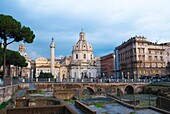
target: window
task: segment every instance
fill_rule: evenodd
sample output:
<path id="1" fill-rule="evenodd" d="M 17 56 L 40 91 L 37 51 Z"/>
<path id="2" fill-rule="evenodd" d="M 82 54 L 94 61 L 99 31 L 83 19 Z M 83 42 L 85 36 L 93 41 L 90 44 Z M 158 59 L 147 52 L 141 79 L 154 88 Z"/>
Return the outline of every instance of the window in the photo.
<path id="1" fill-rule="evenodd" d="M 160 52 L 157 50 L 156 49 L 155 54 L 158 54 Z"/>
<path id="2" fill-rule="evenodd" d="M 163 57 L 161 56 L 160 55 L 160 60 L 163 61 Z"/>
<path id="3" fill-rule="evenodd" d="M 152 56 L 149 56 L 149 61 L 152 61 Z"/>
<path id="4" fill-rule="evenodd" d="M 91 54 L 91 58 L 92 60 L 92 56 Z"/>
<path id="5" fill-rule="evenodd" d="M 157 56 L 155 56 L 154 58 L 155 62 L 157 60 Z"/>
<path id="6" fill-rule="evenodd" d="M 136 53 L 136 48 L 134 48 L 134 53 Z"/>
<path id="7" fill-rule="evenodd" d="M 86 59 L 86 54 L 84 54 L 84 59 Z"/>
<path id="8" fill-rule="evenodd" d="M 160 54 L 162 55 L 163 53 L 161 50 Z"/>
<path id="9" fill-rule="evenodd" d="M 141 60 L 141 55 L 138 55 L 138 59 Z"/>
<path id="10" fill-rule="evenodd" d="M 140 48 L 138 48 L 138 53 L 140 53 Z"/>
<path id="11" fill-rule="evenodd" d="M 76 54 L 76 59 L 78 59 L 78 54 Z"/>
<path id="12" fill-rule="evenodd" d="M 145 61 L 145 55 L 143 55 L 142 58 L 143 61 Z"/>
<path id="13" fill-rule="evenodd" d="M 149 54 L 151 54 L 151 51 L 149 49 Z"/>
<path id="14" fill-rule="evenodd" d="M 91 73 L 89 71 L 89 77 L 91 77 Z"/>
<path id="15" fill-rule="evenodd" d="M 144 53 L 144 48 L 142 48 L 142 53 Z"/>

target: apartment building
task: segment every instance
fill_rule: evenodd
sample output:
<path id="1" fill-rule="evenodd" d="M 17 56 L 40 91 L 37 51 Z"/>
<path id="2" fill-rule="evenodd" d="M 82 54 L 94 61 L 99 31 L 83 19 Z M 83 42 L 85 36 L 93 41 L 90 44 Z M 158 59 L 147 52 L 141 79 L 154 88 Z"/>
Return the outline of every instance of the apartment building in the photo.
<path id="1" fill-rule="evenodd" d="M 168 69 L 167 71 L 167 66 L 170 61 L 170 43 L 166 43 L 158 44 L 156 41 L 155 43 L 148 41 L 147 40 L 145 37 L 141 36 L 136 36 L 131 38 L 127 41 L 122 43 L 120 46 L 116 47 L 115 52 L 116 57 L 115 59 L 116 61 L 115 62 L 116 66 L 118 66 L 116 70 L 115 68 L 115 72 L 119 72 L 116 74 L 118 75 L 122 78 L 130 79 L 135 78 L 133 79 L 139 78 L 142 76 L 163 76 L 169 74 Z"/>
<path id="2" fill-rule="evenodd" d="M 101 76 L 104 77 L 109 77 L 114 76 L 114 54 L 112 53 L 109 54 L 104 56 L 102 56 L 100 60 L 101 64 Z"/>

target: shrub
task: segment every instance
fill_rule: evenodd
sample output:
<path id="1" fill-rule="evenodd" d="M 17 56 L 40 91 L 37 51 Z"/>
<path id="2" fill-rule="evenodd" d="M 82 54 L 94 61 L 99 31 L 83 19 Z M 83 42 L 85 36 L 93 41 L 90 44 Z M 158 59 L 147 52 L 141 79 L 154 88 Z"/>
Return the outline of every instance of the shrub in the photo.
<path id="1" fill-rule="evenodd" d="M 8 99 L 10 100 L 3 102 L 0 106 L 0 110 L 7 106 L 11 101 L 12 103 L 12 99 Z"/>
<path id="2" fill-rule="evenodd" d="M 50 73 L 46 73 L 40 72 L 40 74 L 38 78 L 53 78 L 53 75 Z"/>

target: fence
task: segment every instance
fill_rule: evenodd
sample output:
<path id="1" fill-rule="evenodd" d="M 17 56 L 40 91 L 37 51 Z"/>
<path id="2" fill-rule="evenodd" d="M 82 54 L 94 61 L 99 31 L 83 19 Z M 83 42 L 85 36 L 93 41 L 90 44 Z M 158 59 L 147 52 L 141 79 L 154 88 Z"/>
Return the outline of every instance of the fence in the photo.
<path id="1" fill-rule="evenodd" d="M 118 102 L 124 105 L 134 109 L 135 110 L 142 109 L 146 109 L 150 108 L 166 114 L 166 113 L 169 114 L 168 112 L 170 111 L 170 98 L 166 98 L 161 96 L 158 96 L 150 94 L 134 94 L 122 96 L 121 95 L 117 96 L 109 94 L 107 94 L 108 96 L 113 98 L 114 99 Z"/>
<path id="2" fill-rule="evenodd" d="M 13 94 L 14 93 L 19 89 L 19 85 L 12 85 L 14 86 L 10 86 L 0 87 L 0 105 L 3 101 L 4 102 L 10 99 Z"/>
<path id="3" fill-rule="evenodd" d="M 53 78 L 34 78 L 33 81 L 36 82 L 53 82 L 62 83 L 60 82 L 65 83 L 76 83 L 74 82 L 81 83 L 95 83 L 93 82 L 98 83 L 120 83 L 118 82 L 125 83 L 150 83 L 152 82 L 148 79 L 135 79 L 137 80 L 131 79 L 92 79 L 94 78 L 88 79 L 65 79 L 61 81 L 57 80 Z"/>

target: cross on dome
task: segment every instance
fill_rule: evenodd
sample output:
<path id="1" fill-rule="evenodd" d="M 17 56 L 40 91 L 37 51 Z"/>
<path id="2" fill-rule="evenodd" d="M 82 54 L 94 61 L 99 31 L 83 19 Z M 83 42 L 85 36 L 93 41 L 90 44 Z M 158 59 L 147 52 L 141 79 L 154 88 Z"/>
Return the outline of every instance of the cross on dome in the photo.
<path id="1" fill-rule="evenodd" d="M 85 37 L 85 33 L 83 32 L 83 28 L 80 30 L 82 30 L 79 35 L 80 37 L 79 41 L 80 40 L 86 40 Z"/>

